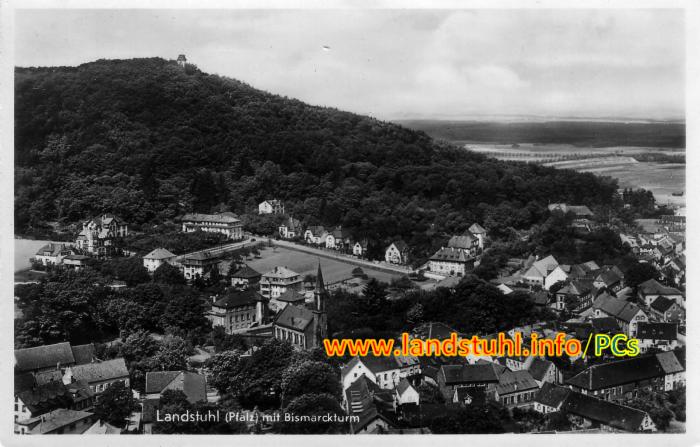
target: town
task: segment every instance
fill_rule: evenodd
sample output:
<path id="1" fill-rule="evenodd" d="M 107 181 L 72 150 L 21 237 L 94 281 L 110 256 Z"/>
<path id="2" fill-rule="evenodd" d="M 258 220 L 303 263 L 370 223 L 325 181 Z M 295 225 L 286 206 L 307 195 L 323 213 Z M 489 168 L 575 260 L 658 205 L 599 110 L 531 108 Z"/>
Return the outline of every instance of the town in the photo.
<path id="1" fill-rule="evenodd" d="M 598 432 L 671 432 L 685 421 L 685 217 L 670 214 L 624 222 L 594 212 L 583 204 L 550 203 L 546 228 L 506 231 L 473 221 L 462 233 L 436 235 L 439 248 L 422 254 L 399 238 L 384 246 L 347 228 L 310 225 L 286 212 L 283 200 L 270 198 L 244 217 L 231 212 L 189 213 L 177 217 L 165 236 L 153 230 L 135 232 L 130 223 L 109 211 L 79 223 L 73 241 L 47 243 L 31 258 L 33 278 L 16 284 L 15 417 L 16 434 L 221 433 L 385 433 L 389 434 L 534 432 L 541 433 Z M 421 339 L 496 337 L 499 332 L 551 339 L 561 332 L 584 343 L 591 334 L 622 334 L 639 340 L 640 356 L 619 359 L 610 352 L 577 357 L 413 357 L 409 356 L 328 358 L 322 348 L 324 338 L 398 338 L 402 331 Z M 242 416 L 228 422 L 211 417 L 191 422 L 162 414 L 211 414 L 233 412 Z M 555 236 L 548 253 L 530 248 L 544 241 Z M 575 245 L 556 247 L 563 233 L 576 239 Z M 279 415 L 320 416 L 313 423 Z"/>

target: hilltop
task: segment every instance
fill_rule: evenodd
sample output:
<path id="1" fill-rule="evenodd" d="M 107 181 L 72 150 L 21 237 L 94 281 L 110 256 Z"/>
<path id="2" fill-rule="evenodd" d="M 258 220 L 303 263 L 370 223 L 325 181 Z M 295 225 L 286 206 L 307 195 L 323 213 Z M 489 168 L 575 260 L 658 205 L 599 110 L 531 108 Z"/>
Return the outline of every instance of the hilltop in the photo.
<path id="1" fill-rule="evenodd" d="M 154 58 L 126 60 L 100 60 L 75 67 L 17 68 L 15 72 L 15 221 L 17 233 L 42 227 L 48 221 L 70 223 L 106 209 L 137 225 L 162 223 L 186 211 L 206 212 L 226 208 L 238 213 L 252 212 L 259 201 L 273 197 L 285 200 L 287 212 L 309 224 L 344 225 L 356 234 L 382 242 L 401 237 L 414 246 L 427 247 L 432 243 L 429 234 L 463 232 L 472 222 L 525 228 L 544 219 L 547 202 L 566 202 L 596 206 L 610 206 L 617 186 L 613 180 L 532 165 L 502 162 L 435 141 L 423 132 L 335 109 L 311 106 L 295 100 L 258 90 L 239 81 L 205 73 L 192 64 L 183 69 L 174 61 Z"/>

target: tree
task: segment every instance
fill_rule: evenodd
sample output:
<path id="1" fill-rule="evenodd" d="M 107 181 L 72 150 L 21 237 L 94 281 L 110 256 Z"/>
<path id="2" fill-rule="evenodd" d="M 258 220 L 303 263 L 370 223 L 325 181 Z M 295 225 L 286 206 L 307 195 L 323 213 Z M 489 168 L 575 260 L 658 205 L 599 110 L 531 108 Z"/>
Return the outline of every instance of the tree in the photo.
<path id="1" fill-rule="evenodd" d="M 633 288 L 635 291 L 639 284 L 651 279 L 659 279 L 659 273 L 652 264 L 639 262 L 638 263 L 630 267 L 625 274 L 625 284 L 629 287 Z"/>
<path id="2" fill-rule="evenodd" d="M 211 379 L 210 383 L 222 394 L 227 392 L 239 373 L 243 363 L 241 363 L 240 352 L 236 351 L 224 351 L 213 356 L 207 360 L 206 365 L 211 374 Z"/>
<path id="3" fill-rule="evenodd" d="M 187 346 L 186 342 L 182 338 L 173 336 L 166 336 L 162 342 L 158 350 L 154 355 L 151 362 L 156 369 L 167 371 L 187 369 L 187 354 L 191 351 L 191 347 Z"/>
<path id="4" fill-rule="evenodd" d="M 282 388 L 282 374 L 292 361 L 293 347 L 288 343 L 272 338 L 264 343 L 248 358 L 233 382 L 228 389 L 237 397 L 244 408 L 252 408 L 258 405 L 260 409 L 279 408 Z"/>
<path id="5" fill-rule="evenodd" d="M 215 353 L 233 350 L 238 350 L 242 352 L 248 350 L 248 345 L 244 337 L 238 334 L 227 334 L 224 327 L 216 325 L 211 331 L 208 338 L 208 344 L 214 346 Z"/>
<path id="6" fill-rule="evenodd" d="M 658 430 L 665 432 L 674 416 L 673 412 L 669 408 L 668 398 L 665 394 L 653 391 L 644 390 L 640 390 L 636 397 L 627 400 L 625 404 L 631 407 L 646 411 L 652 419 Z"/>
<path id="7" fill-rule="evenodd" d="M 151 280 L 150 276 L 140 257 L 133 256 L 135 257 L 119 258 L 115 258 L 104 263 L 103 270 L 106 274 L 114 275 L 118 279 L 125 281 L 128 287 L 132 287 L 138 284 L 148 282 Z"/>
<path id="8" fill-rule="evenodd" d="M 164 262 L 154 271 L 153 276 L 153 280 L 154 282 L 172 285 L 185 285 L 186 281 L 181 271 L 176 267 L 166 262 Z"/>
<path id="9" fill-rule="evenodd" d="M 505 425 L 512 422 L 507 410 L 494 403 L 490 402 L 483 406 L 475 405 L 470 405 L 451 412 L 447 411 L 442 415 L 436 417 L 430 421 L 428 425 L 432 432 L 436 434 L 452 434 L 467 433 L 480 434 L 501 433 L 505 432 Z"/>
<path id="10" fill-rule="evenodd" d="M 283 372 L 281 385 L 282 391 L 282 406 L 312 389 L 314 393 L 325 393 L 329 394 L 337 400 L 340 400 L 342 391 L 340 384 L 340 380 L 339 373 L 332 366 L 327 363 L 316 361 L 305 361 L 300 363 L 292 364 Z"/>
<path id="11" fill-rule="evenodd" d="M 316 417 L 316 421 L 309 422 L 305 421 L 299 421 L 281 422 L 277 424 L 275 428 L 281 433 L 288 434 L 326 434 L 347 433 L 347 426 L 345 422 L 339 422 L 346 415 L 339 403 L 332 395 L 325 393 L 310 393 L 301 395 L 293 400 L 285 407 L 284 412 L 292 415 Z"/>
<path id="12" fill-rule="evenodd" d="M 101 420 L 122 428 L 127 420 L 134 408 L 134 403 L 131 391 L 122 381 L 112 382 L 100 395 L 95 405 L 95 415 Z"/>
<path id="13" fill-rule="evenodd" d="M 211 322 L 205 317 L 205 308 L 203 300 L 200 296 L 191 293 L 185 289 L 180 290 L 172 290 L 173 295 L 167 303 L 160 320 L 160 325 L 167 333 L 184 337 L 192 340 L 204 337 L 211 327 Z"/>

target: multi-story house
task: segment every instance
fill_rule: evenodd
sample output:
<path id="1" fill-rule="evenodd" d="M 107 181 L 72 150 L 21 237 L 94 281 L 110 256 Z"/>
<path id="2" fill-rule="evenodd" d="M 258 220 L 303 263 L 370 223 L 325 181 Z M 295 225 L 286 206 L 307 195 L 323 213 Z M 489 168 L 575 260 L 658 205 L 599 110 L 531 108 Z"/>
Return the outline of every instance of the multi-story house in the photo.
<path id="1" fill-rule="evenodd" d="M 115 359 L 97 362 L 76 365 L 67 367 L 63 375 L 63 383 L 67 385 L 76 382 L 84 381 L 97 396 L 105 391 L 109 386 L 117 382 L 121 382 L 129 389 L 130 385 L 129 373 L 123 358 L 115 358 Z"/>
<path id="2" fill-rule="evenodd" d="M 654 322 L 640 322 L 638 325 L 637 334 L 638 346 L 642 354 L 652 349 L 656 349 L 664 351 L 674 350 L 679 346 L 678 335 L 678 323 Z"/>
<path id="3" fill-rule="evenodd" d="M 220 261 L 217 257 L 206 252 L 197 252 L 186 256 L 180 263 L 182 267 L 185 279 L 189 280 L 193 280 L 198 277 L 203 278 L 208 276 L 213 269 L 218 269 Z"/>
<path id="4" fill-rule="evenodd" d="M 608 316 L 615 318 L 621 330 L 630 337 L 636 336 L 637 326 L 639 322 L 644 322 L 649 321 L 648 315 L 638 306 L 627 301 L 615 298 L 605 293 L 596 298 L 592 306 L 593 310 L 593 317 L 598 318 Z"/>
<path id="5" fill-rule="evenodd" d="M 121 238 L 128 236 L 128 224 L 116 216 L 109 214 L 104 214 L 95 218 L 86 221 L 82 223 L 82 229 L 77 238 L 75 244 L 77 248 L 90 255 L 103 257 L 111 255 L 115 253 L 117 249 L 117 241 Z"/>
<path id="6" fill-rule="evenodd" d="M 243 238 L 242 222 L 238 219 L 236 215 L 230 212 L 212 214 L 192 213 L 186 214 L 180 218 L 182 225 L 182 232 L 189 232 L 200 231 L 220 233 L 225 235 L 230 239 L 235 240 L 239 240 Z"/>
<path id="7" fill-rule="evenodd" d="M 260 282 L 260 294 L 267 298 L 276 298 L 290 290 L 301 291 L 303 281 L 300 274 L 282 266 L 276 266 L 274 269 L 262 275 Z"/>
<path id="8" fill-rule="evenodd" d="M 354 357 L 346 364 L 341 369 L 341 380 L 344 391 L 355 381 L 363 375 L 382 389 L 393 389 L 404 379 L 419 375 L 421 370 L 418 358 L 409 356 L 382 356 L 376 357 L 371 355 Z"/>
<path id="9" fill-rule="evenodd" d="M 455 389 L 463 387 L 476 387 L 483 388 L 486 394 L 488 395 L 493 393 L 501 375 L 508 370 L 505 366 L 489 362 L 460 365 L 442 365 L 437 376 L 438 384 L 440 391 L 446 400 L 452 399 Z"/>
<path id="10" fill-rule="evenodd" d="M 475 258 L 470 256 L 468 251 L 462 250 L 458 248 L 442 247 L 435 254 L 430 257 L 428 265 L 429 271 L 444 276 L 463 276 L 473 267 Z"/>
<path id="11" fill-rule="evenodd" d="M 539 390 L 538 384 L 527 370 L 519 370 L 517 371 L 505 370 L 500 376 L 494 390 L 494 399 L 503 405 L 508 408 L 523 407 L 533 407 L 535 396 Z"/>
<path id="12" fill-rule="evenodd" d="M 637 294 L 640 301 L 647 306 L 650 306 L 652 302 L 660 296 L 663 296 L 676 302 L 680 307 L 684 307 L 684 297 L 682 292 L 675 288 L 665 286 L 653 279 L 649 280 L 639 284 Z"/>
<path id="13" fill-rule="evenodd" d="M 674 322 L 681 323 L 685 321 L 685 310 L 675 301 L 665 297 L 666 296 L 660 296 L 654 300 L 649 307 L 649 309 L 651 316 L 662 322 Z"/>
<path id="14" fill-rule="evenodd" d="M 323 226 L 311 226 L 307 228 L 304 234 L 304 239 L 307 243 L 312 244 L 318 245 L 325 244 L 326 238 L 328 233 Z"/>
<path id="15" fill-rule="evenodd" d="M 394 242 L 386 249 L 385 256 L 385 261 L 392 264 L 399 264 L 404 265 L 408 264 L 409 258 L 409 247 L 404 241 L 400 240 L 395 242 Z"/>
<path id="16" fill-rule="evenodd" d="M 169 263 L 177 256 L 168 250 L 164 248 L 156 248 L 149 253 L 143 257 L 143 264 L 146 269 L 151 273 L 155 272 L 156 269 L 165 263 Z"/>
<path id="17" fill-rule="evenodd" d="M 244 332 L 252 326 L 262 324 L 264 318 L 267 312 L 267 301 L 264 297 L 254 290 L 249 289 L 242 291 L 234 291 L 229 293 L 224 297 L 213 303 L 211 309 L 207 314 L 207 318 L 211 321 L 212 326 L 222 326 L 228 334 Z"/>
<path id="18" fill-rule="evenodd" d="M 272 199 L 270 200 L 266 200 L 262 202 L 258 205 L 258 212 L 260 215 L 267 214 L 284 214 L 284 205 L 282 201 L 277 199 Z"/>
<path id="19" fill-rule="evenodd" d="M 367 253 L 368 245 L 368 241 L 367 239 L 363 239 L 355 242 L 352 248 L 353 254 L 354 255 L 358 257 L 365 257 Z"/>
<path id="20" fill-rule="evenodd" d="M 331 231 L 326 234 L 325 243 L 326 248 L 337 250 L 344 250 L 352 245 L 352 241 L 350 235 L 348 231 L 341 228 L 336 228 L 335 230 Z"/>
<path id="21" fill-rule="evenodd" d="M 34 259 L 38 262 L 45 266 L 54 265 L 60 265 L 65 257 L 74 253 L 72 247 L 66 244 L 53 243 L 49 243 L 38 250 L 35 255 Z"/>
<path id="22" fill-rule="evenodd" d="M 262 274 L 253 269 L 247 265 L 244 266 L 235 271 L 231 276 L 231 284 L 233 287 L 244 288 L 253 287 L 257 287 L 261 279 Z"/>
<path id="23" fill-rule="evenodd" d="M 278 231 L 281 238 L 286 239 L 293 239 L 302 236 L 303 232 L 301 222 L 293 217 L 289 217 L 279 226 Z"/>
<path id="24" fill-rule="evenodd" d="M 547 276 L 559 266 L 558 261 L 551 255 L 536 261 L 531 265 L 520 275 L 522 280 L 526 283 L 531 286 L 537 285 L 538 286 L 544 287 Z"/>

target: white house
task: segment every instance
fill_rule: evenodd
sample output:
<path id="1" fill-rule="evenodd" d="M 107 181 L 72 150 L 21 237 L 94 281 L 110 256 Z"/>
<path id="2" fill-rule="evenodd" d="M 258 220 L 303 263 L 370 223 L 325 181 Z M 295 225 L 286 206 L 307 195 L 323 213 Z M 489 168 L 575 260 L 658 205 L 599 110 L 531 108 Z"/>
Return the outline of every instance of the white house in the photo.
<path id="1" fill-rule="evenodd" d="M 480 225 L 478 223 L 474 223 L 469 227 L 468 232 L 477 238 L 479 248 L 483 249 L 487 233 L 485 229 Z"/>
<path id="2" fill-rule="evenodd" d="M 281 238 L 286 239 L 293 239 L 297 237 L 302 235 L 302 227 L 300 221 L 291 217 L 290 217 L 278 227 L 278 231 Z"/>
<path id="3" fill-rule="evenodd" d="M 560 265 L 552 255 L 549 256 L 534 262 L 521 276 L 524 281 L 530 285 L 535 285 L 544 286 L 545 280 L 550 273 Z"/>
<path id="4" fill-rule="evenodd" d="M 291 290 L 296 291 L 301 291 L 303 281 L 300 274 L 282 266 L 276 266 L 274 269 L 262 275 L 260 282 L 260 294 L 267 298 L 277 298 L 286 292 Z"/>
<path id="5" fill-rule="evenodd" d="M 627 301 L 618 299 L 604 293 L 598 297 L 592 305 L 594 318 L 598 318 L 608 316 L 615 318 L 622 331 L 631 337 L 636 337 L 637 327 L 640 322 L 648 322 L 649 319 L 646 313 L 636 305 Z"/>
<path id="6" fill-rule="evenodd" d="M 559 265 L 547 275 L 544 281 L 544 290 L 549 291 L 552 286 L 558 282 L 567 280 L 569 276 L 567 271 L 570 266 L 563 265 Z"/>
<path id="7" fill-rule="evenodd" d="M 143 257 L 143 264 L 145 268 L 150 272 L 148 273 L 152 273 L 160 266 L 165 263 L 169 263 L 177 256 L 168 250 L 164 248 L 157 248 L 152 251 Z"/>
<path id="8" fill-rule="evenodd" d="M 304 238 L 307 243 L 318 245 L 325 244 L 326 242 L 326 238 L 327 234 L 328 234 L 323 226 L 311 226 L 306 230 L 304 234 Z"/>
<path id="9" fill-rule="evenodd" d="M 50 243 L 38 249 L 35 255 L 35 260 L 41 263 L 45 266 L 52 265 L 60 265 L 65 257 L 72 254 L 72 247 L 66 244 Z"/>
<path id="10" fill-rule="evenodd" d="M 383 389 L 394 389 L 399 383 L 403 379 L 420 373 L 420 363 L 416 357 L 388 356 L 390 357 L 376 357 L 368 355 L 363 357 L 356 356 L 341 368 L 341 381 L 343 385 L 343 391 L 347 390 L 353 382 L 363 375 Z"/>
<path id="11" fill-rule="evenodd" d="M 353 255 L 357 256 L 358 257 L 364 257 L 366 254 L 368 245 L 368 241 L 364 238 L 363 240 L 355 242 L 353 246 Z"/>
<path id="12" fill-rule="evenodd" d="M 231 239 L 238 240 L 243 238 L 242 222 L 232 212 L 225 212 L 223 213 L 213 214 L 191 213 L 186 214 L 180 219 L 182 223 L 182 232 L 189 232 L 200 231 L 221 233 Z"/>
<path id="13" fill-rule="evenodd" d="M 394 400 L 395 407 L 402 405 L 411 404 L 419 405 L 419 401 L 420 399 L 418 391 L 414 388 L 408 380 L 403 377 L 398 384 L 395 389 L 395 393 Z"/>
<path id="14" fill-rule="evenodd" d="M 271 200 L 266 200 L 260 203 L 258 207 L 258 211 L 260 215 L 265 214 L 284 214 L 284 206 L 283 202 L 277 199 L 273 199 Z"/>
<path id="15" fill-rule="evenodd" d="M 385 261 L 389 263 L 396 264 L 402 264 L 404 265 L 408 263 L 409 248 L 407 244 L 401 240 L 392 243 L 386 250 L 385 255 Z"/>

